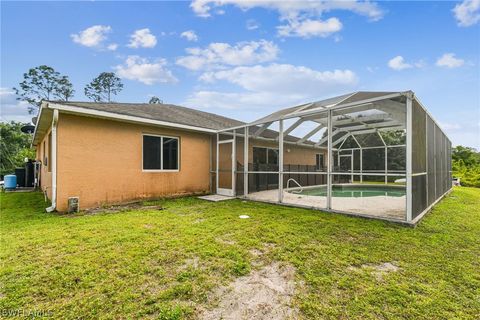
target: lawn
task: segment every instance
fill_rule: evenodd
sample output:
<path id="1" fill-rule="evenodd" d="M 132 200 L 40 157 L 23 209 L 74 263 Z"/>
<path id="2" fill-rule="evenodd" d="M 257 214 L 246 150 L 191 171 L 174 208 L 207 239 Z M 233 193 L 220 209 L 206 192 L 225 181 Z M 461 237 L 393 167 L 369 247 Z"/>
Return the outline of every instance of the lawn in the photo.
<path id="1" fill-rule="evenodd" d="M 36 311 L 57 319 L 74 318 L 121 318 L 194 319 L 202 308 L 212 308 L 215 304 L 211 294 L 216 289 L 256 270 L 259 266 L 255 252 L 262 251 L 262 265 L 274 262 L 291 265 L 295 271 L 296 290 L 292 302 L 301 318 L 362 319 L 366 318 L 387 319 L 478 319 L 480 310 L 480 189 L 457 188 L 434 208 L 415 229 L 391 223 L 294 208 L 234 200 L 225 202 L 213 203 L 193 198 L 183 198 L 144 203 L 145 207 L 118 212 L 65 215 L 44 213 L 45 203 L 41 193 L 1 194 L 1 232 L 0 309 L 3 315 L 12 310 Z M 386 274 L 379 280 L 368 266 L 387 262 L 399 266 L 398 271 Z M 239 215 L 249 215 L 251 219 L 239 219 Z M 161 211 L 151 205 L 163 206 Z"/>

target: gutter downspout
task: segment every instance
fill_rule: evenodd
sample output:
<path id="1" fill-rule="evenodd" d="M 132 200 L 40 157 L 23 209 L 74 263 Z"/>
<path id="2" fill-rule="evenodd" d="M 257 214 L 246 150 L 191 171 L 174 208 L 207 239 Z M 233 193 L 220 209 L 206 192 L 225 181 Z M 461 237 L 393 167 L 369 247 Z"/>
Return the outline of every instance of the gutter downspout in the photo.
<path id="1" fill-rule="evenodd" d="M 56 209 L 56 203 L 57 193 L 56 195 L 57 187 L 57 129 L 59 113 L 58 109 L 54 109 L 53 111 L 52 130 L 51 128 L 52 140 L 52 145 L 50 146 L 52 153 L 52 159 L 50 159 L 52 168 L 52 205 L 45 210 L 49 213 L 52 212 Z"/>

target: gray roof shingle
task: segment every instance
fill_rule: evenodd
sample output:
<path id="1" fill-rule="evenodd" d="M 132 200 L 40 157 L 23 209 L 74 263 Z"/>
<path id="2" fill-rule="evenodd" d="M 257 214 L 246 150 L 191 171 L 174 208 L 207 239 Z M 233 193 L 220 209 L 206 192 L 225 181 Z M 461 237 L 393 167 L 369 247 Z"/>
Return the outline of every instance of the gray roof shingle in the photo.
<path id="1" fill-rule="evenodd" d="M 112 113 L 168 122 L 217 130 L 238 126 L 244 124 L 244 122 L 214 114 L 185 107 L 169 104 L 126 103 L 113 103 L 75 102 L 61 102 L 51 101 L 59 104 Z"/>

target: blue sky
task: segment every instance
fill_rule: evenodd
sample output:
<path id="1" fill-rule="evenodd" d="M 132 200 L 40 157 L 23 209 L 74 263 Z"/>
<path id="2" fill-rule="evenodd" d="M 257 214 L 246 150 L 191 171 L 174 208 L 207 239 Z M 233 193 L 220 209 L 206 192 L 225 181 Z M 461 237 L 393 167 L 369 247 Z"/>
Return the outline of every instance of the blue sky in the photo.
<path id="1" fill-rule="evenodd" d="M 223 0 L 217 1 L 203 0 L 187 2 L 1 2 L 1 75 L 2 121 L 28 119 L 25 103 L 17 102 L 11 88 L 17 86 L 27 69 L 43 64 L 51 66 L 61 73 L 69 76 L 76 89 L 74 100 L 88 100 L 83 94 L 84 86 L 102 71 L 113 71 L 122 78 L 125 88 L 114 100 L 121 102 L 147 102 L 152 94 L 158 96 L 165 102 L 183 105 L 247 121 L 251 121 L 284 107 L 358 90 L 375 91 L 413 90 L 455 143 L 480 148 L 480 0 L 470 0 L 454 2 L 357 2 L 353 1 L 329 2 L 321 1 L 289 2 Z"/>

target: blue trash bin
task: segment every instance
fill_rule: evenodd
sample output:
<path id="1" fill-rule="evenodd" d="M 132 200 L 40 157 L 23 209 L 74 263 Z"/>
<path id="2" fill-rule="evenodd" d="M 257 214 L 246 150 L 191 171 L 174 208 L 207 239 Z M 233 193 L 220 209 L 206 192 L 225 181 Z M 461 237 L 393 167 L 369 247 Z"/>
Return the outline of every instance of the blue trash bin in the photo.
<path id="1" fill-rule="evenodd" d="M 4 188 L 7 190 L 12 190 L 16 189 L 17 185 L 17 177 L 14 175 L 5 175 L 4 178 Z"/>

